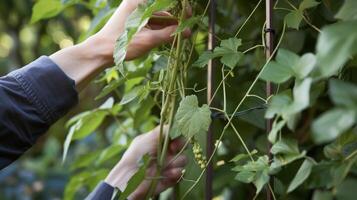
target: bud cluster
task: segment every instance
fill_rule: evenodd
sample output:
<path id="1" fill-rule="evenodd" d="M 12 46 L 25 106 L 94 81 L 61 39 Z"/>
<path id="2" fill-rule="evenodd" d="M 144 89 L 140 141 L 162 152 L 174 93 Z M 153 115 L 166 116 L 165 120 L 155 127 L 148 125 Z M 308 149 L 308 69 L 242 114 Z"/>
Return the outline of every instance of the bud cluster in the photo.
<path id="1" fill-rule="evenodd" d="M 203 169 L 205 168 L 207 164 L 207 160 L 205 156 L 203 156 L 203 152 L 201 147 L 197 141 L 194 140 L 192 141 L 193 145 L 193 151 L 195 159 L 200 168 Z"/>

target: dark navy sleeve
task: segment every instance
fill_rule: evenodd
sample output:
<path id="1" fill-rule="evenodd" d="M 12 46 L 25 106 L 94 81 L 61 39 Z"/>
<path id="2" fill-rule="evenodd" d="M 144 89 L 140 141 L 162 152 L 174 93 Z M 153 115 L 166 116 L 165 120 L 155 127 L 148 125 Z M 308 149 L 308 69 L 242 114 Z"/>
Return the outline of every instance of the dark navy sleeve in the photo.
<path id="1" fill-rule="evenodd" d="M 108 184 L 104 182 L 100 182 L 93 191 L 89 195 L 85 200 L 112 200 L 113 192 L 114 192 L 114 188 Z"/>
<path id="2" fill-rule="evenodd" d="M 30 64 L 5 76 L 0 78 L 0 170 L 14 161 L 32 146 L 33 146 L 37 139 L 45 133 L 51 125 L 66 113 L 72 107 L 78 102 L 78 95 L 75 86 L 75 82 L 66 75 L 50 58 L 43 56 Z"/>

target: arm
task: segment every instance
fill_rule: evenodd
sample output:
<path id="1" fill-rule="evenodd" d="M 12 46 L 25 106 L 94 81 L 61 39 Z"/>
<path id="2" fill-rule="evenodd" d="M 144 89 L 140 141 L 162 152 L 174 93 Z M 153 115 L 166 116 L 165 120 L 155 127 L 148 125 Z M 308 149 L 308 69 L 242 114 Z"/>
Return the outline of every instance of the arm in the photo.
<path id="1" fill-rule="evenodd" d="M 0 77 L 0 170 L 15 160 L 25 152 L 35 143 L 37 139 L 47 131 L 50 126 L 66 113 L 72 107 L 78 102 L 78 96 L 77 92 L 83 89 L 88 83 L 92 79 L 107 66 L 113 63 L 113 55 L 115 41 L 123 31 L 126 19 L 142 0 L 124 0 L 120 6 L 102 30 L 82 43 L 59 51 L 48 57 L 43 57 L 23 68 L 15 71 L 4 77 Z M 133 59 L 146 53 L 151 49 L 161 44 L 172 40 L 171 34 L 174 32 L 177 26 L 172 23 L 166 24 L 162 24 L 158 23 L 151 29 L 146 28 L 139 32 L 134 38 L 128 49 L 127 60 Z"/>

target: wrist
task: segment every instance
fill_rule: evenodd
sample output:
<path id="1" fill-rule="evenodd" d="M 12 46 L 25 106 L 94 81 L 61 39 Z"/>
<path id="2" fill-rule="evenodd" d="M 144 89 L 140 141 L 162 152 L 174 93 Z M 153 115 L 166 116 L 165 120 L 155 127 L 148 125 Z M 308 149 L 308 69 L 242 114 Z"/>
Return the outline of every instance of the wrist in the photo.
<path id="1" fill-rule="evenodd" d="M 109 65 L 113 64 L 114 60 L 113 59 L 113 55 L 115 43 L 115 41 L 110 41 L 104 37 L 102 37 L 99 35 L 94 35 L 86 40 L 81 44 L 83 47 L 84 52 L 86 52 L 87 56 L 91 58 L 96 61 L 101 68 L 106 67 Z"/>
<path id="2" fill-rule="evenodd" d="M 106 177 L 105 182 L 115 188 L 118 188 L 120 191 L 124 191 L 130 178 L 134 175 L 138 167 L 126 164 L 123 162 L 119 162 L 115 167 L 109 174 L 109 175 Z"/>

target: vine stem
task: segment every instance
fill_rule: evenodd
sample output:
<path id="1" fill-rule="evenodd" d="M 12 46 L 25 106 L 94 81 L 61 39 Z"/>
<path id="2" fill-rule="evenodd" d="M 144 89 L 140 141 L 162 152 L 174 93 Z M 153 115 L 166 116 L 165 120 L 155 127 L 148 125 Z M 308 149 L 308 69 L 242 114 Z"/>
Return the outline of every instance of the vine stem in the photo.
<path id="1" fill-rule="evenodd" d="M 229 119 L 222 132 L 218 140 L 218 144 L 222 139 L 227 129 L 230 125 L 232 122 L 234 115 L 238 111 L 242 104 L 250 93 L 253 88 L 259 79 L 262 74 L 262 73 L 269 63 L 272 60 L 273 56 L 271 56 L 266 62 L 257 76 L 247 91 L 245 95 L 239 103 L 235 109 L 233 114 Z M 182 199 L 184 199 L 192 190 L 198 183 L 201 179 L 206 169 L 207 168 L 204 168 L 199 176 L 196 180 L 194 184 L 189 188 L 183 196 Z M 285 32 L 286 28 L 286 24 L 284 22 L 282 33 L 278 43 L 274 50 L 272 55 L 273 55 L 275 54 L 279 47 L 283 39 Z M 216 145 L 213 151 L 213 153 L 209 159 L 208 162 L 210 162 L 218 148 L 218 145 Z"/>

